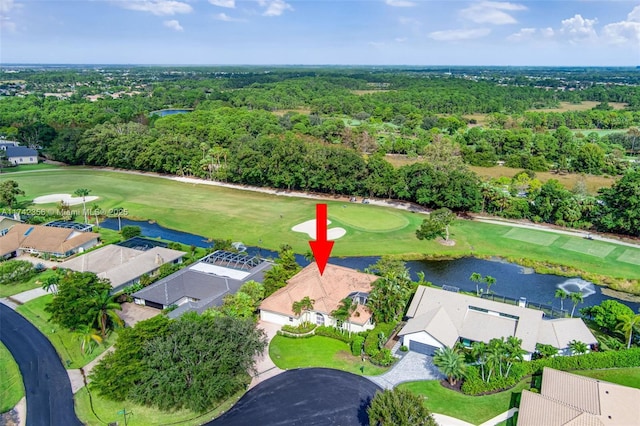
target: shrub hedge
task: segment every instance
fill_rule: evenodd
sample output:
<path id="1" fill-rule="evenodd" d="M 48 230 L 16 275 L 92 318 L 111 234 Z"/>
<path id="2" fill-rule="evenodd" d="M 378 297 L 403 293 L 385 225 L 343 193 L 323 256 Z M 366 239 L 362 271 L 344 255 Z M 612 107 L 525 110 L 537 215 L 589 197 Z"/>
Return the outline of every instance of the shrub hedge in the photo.
<path id="1" fill-rule="evenodd" d="M 361 355 L 365 339 L 363 336 L 357 335 L 353 337 L 351 344 L 351 349 L 352 355 L 356 356 L 360 356 Z"/>
<path id="2" fill-rule="evenodd" d="M 353 333 L 350 337 L 347 331 L 340 330 L 333 327 L 325 326 L 319 326 L 315 328 L 315 334 L 318 335 L 333 338 L 342 341 L 346 343 L 351 344 L 354 335 Z"/>
<path id="3" fill-rule="evenodd" d="M 378 323 L 374 329 L 369 331 L 366 338 L 364 346 L 365 353 L 371 357 L 375 357 L 381 349 L 379 346 L 379 333 L 382 332 L 387 339 L 393 331 L 397 323 Z"/>

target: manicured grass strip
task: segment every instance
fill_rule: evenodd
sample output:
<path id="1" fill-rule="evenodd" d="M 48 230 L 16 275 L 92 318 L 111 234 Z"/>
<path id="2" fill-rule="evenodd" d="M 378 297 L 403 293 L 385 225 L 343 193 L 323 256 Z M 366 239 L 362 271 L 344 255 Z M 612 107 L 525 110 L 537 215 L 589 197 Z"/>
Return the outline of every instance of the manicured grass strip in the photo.
<path id="1" fill-rule="evenodd" d="M 89 354 L 82 354 L 79 338 L 71 332 L 55 324 L 48 321 L 50 314 L 44 311 L 45 306 L 52 300 L 53 295 L 46 295 L 30 301 L 18 307 L 17 311 L 38 328 L 52 343 L 61 359 L 64 366 L 69 369 L 76 369 L 84 366 L 94 359 L 115 342 L 116 338 L 116 333 L 112 333 L 102 344 L 94 348 L 93 352 Z"/>
<path id="2" fill-rule="evenodd" d="M 24 395 L 24 389 L 21 375 L 18 366 L 7 348 L 0 342 L 0 413 L 3 413 L 13 408 Z"/>
<path id="3" fill-rule="evenodd" d="M 400 384 L 398 387 L 407 389 L 416 394 L 425 397 L 424 405 L 433 412 L 453 417 L 476 425 L 480 424 L 511 408 L 512 400 L 524 389 L 529 388 L 530 379 L 522 381 L 511 390 L 484 396 L 469 396 L 443 387 L 439 381 L 419 381 Z"/>
<path id="4" fill-rule="evenodd" d="M 13 295 L 36 288 L 41 287 L 41 281 L 49 275 L 56 273 L 51 270 L 47 270 L 26 281 L 14 284 L 0 285 L 0 297 L 4 297 Z"/>
<path id="5" fill-rule="evenodd" d="M 503 235 L 503 237 L 511 239 L 530 243 L 542 246 L 549 246 L 560 237 L 551 233 L 535 231 L 521 228 L 513 228 L 509 231 Z"/>
<path id="6" fill-rule="evenodd" d="M 99 396 L 96 391 L 92 391 L 91 398 L 93 405 L 92 411 L 88 390 L 84 387 L 75 394 L 75 408 L 78 418 L 85 424 L 91 426 L 103 426 L 108 423 L 117 422 L 121 425 L 125 424 L 123 415 L 119 414 L 125 409 L 127 413 L 134 413 L 127 417 L 127 425 L 132 426 L 145 426 L 178 424 L 182 426 L 200 425 L 220 415 L 231 407 L 245 392 L 240 392 L 224 402 L 214 410 L 205 414 L 199 414 L 185 409 L 169 412 L 164 412 L 154 408 L 127 402 L 114 402 Z"/>
<path id="7" fill-rule="evenodd" d="M 614 245 L 607 243 L 584 239 L 580 240 L 575 238 L 566 242 L 562 247 L 564 249 L 602 258 L 606 257 L 608 254 L 616 248 Z"/>
<path id="8" fill-rule="evenodd" d="M 617 260 L 622 262 L 629 263 L 637 265 L 640 265 L 640 250 L 636 249 L 626 249 L 623 254 L 618 257 Z"/>
<path id="9" fill-rule="evenodd" d="M 338 340 L 322 336 L 315 336 L 307 338 L 294 339 L 276 335 L 269 345 L 269 354 L 272 360 L 279 368 L 284 369 L 315 367 L 326 367 L 350 372 L 355 374 L 376 375 L 384 373 L 387 369 L 376 366 L 367 361 L 362 362 L 360 357 L 351 356 L 349 345 Z M 359 369 L 364 365 L 364 373 Z"/>
<path id="10" fill-rule="evenodd" d="M 9 174 L 13 173 L 38 170 L 53 169 L 60 168 L 60 166 L 52 164 L 44 163 L 38 163 L 40 164 L 24 165 L 18 165 L 18 166 L 2 168 L 2 174 Z"/>
<path id="11" fill-rule="evenodd" d="M 640 367 L 634 367 L 632 368 L 619 368 L 595 370 L 589 370 L 571 371 L 571 373 L 617 384 L 640 389 Z"/>
<path id="12" fill-rule="evenodd" d="M 352 203 L 346 203 L 337 208 L 332 209 L 329 214 L 329 218 L 335 218 L 344 224 L 357 229 L 370 232 L 378 232 L 399 230 L 405 227 L 409 224 L 409 220 L 403 215 L 390 209 L 381 209 L 375 206 Z"/>

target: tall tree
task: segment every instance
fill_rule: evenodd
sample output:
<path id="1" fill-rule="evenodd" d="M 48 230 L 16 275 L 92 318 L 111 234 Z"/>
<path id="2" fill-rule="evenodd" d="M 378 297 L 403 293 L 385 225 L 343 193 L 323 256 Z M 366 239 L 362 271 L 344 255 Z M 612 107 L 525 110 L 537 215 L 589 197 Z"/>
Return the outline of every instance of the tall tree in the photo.
<path id="1" fill-rule="evenodd" d="M 489 275 L 488 275 L 484 277 L 483 280 L 487 285 L 487 295 L 488 293 L 489 295 L 491 286 L 496 283 L 496 279 L 493 277 Z"/>
<path id="2" fill-rule="evenodd" d="M 447 208 L 441 208 L 430 213 L 429 217 L 423 220 L 421 227 L 416 232 L 417 238 L 421 240 L 424 239 L 431 240 L 441 236 L 445 241 L 449 241 L 449 226 L 455 221 L 456 216 L 452 211 Z"/>
<path id="3" fill-rule="evenodd" d="M 117 327 L 121 327 L 125 325 L 121 318 L 117 315 L 116 310 L 122 310 L 121 305 L 115 301 L 114 297 L 111 295 L 109 290 L 105 290 L 95 294 L 94 303 L 90 311 L 99 327 L 103 340 L 106 336 L 108 328 Z"/>
<path id="4" fill-rule="evenodd" d="M 103 338 L 99 332 L 91 326 L 85 325 L 81 325 L 74 331 L 77 336 L 81 344 L 81 350 L 82 354 L 88 354 L 92 353 L 95 345 L 99 345 L 103 342 Z"/>
<path id="5" fill-rule="evenodd" d="M 372 426 L 438 426 L 430 412 L 424 405 L 421 397 L 412 393 L 408 390 L 398 388 L 383 390 L 382 392 L 378 391 L 371 402 L 370 406 L 367 410 L 369 421 Z"/>
<path id="6" fill-rule="evenodd" d="M 292 307 L 293 312 L 299 317 L 303 313 L 307 314 L 309 312 L 313 310 L 314 306 L 315 300 L 310 298 L 309 296 L 304 296 L 301 300 L 293 302 Z"/>
<path id="7" fill-rule="evenodd" d="M 6 205 L 10 208 L 14 208 L 13 207 L 17 201 L 17 196 L 21 195 L 25 195 L 25 192 L 19 188 L 18 182 L 12 180 L 8 180 L 0 183 L 0 202 Z"/>
<path id="8" fill-rule="evenodd" d="M 86 205 L 86 198 L 89 194 L 91 192 L 89 189 L 83 188 L 79 188 L 74 191 L 74 195 L 77 197 L 82 197 L 83 209 L 84 223 L 86 224 L 88 223 Z"/>
<path id="9" fill-rule="evenodd" d="M 619 323 L 617 328 L 624 333 L 627 340 L 627 348 L 631 347 L 632 340 L 634 328 L 640 325 L 640 314 L 625 314 L 618 317 Z"/>
<path id="10" fill-rule="evenodd" d="M 477 296 L 480 296 L 480 293 L 479 284 L 482 280 L 482 276 L 480 273 L 474 272 L 473 272 L 470 277 L 469 279 L 473 282 L 476 283 L 476 292 Z"/>
<path id="11" fill-rule="evenodd" d="M 556 288 L 555 295 L 554 293 L 555 298 L 559 298 L 561 302 L 561 310 L 564 311 L 563 302 L 568 296 L 568 294 L 565 290 L 558 288 L 557 290 Z"/>
<path id="12" fill-rule="evenodd" d="M 352 298 L 347 297 L 343 299 L 335 310 L 331 312 L 331 315 L 339 321 L 347 323 L 347 329 L 350 335 L 351 331 L 351 324 L 350 319 L 353 314 L 356 310 L 358 305 L 354 301 Z"/>
<path id="13" fill-rule="evenodd" d="M 640 169 L 633 169 L 626 172 L 624 176 L 619 180 L 610 188 L 603 188 L 599 190 L 600 196 L 602 202 L 599 206 L 599 213 L 597 221 L 598 228 L 605 231 L 621 233 L 636 236 L 640 236 Z"/>
<path id="14" fill-rule="evenodd" d="M 588 350 L 588 346 L 583 342 L 573 339 L 575 340 L 573 340 L 569 342 L 569 346 L 572 355 L 578 355 L 586 353 Z"/>
<path id="15" fill-rule="evenodd" d="M 580 292 L 573 292 L 569 294 L 569 298 L 572 302 L 573 306 L 571 313 L 571 314 L 572 319 L 577 305 L 584 302 L 584 298 L 582 293 Z"/>

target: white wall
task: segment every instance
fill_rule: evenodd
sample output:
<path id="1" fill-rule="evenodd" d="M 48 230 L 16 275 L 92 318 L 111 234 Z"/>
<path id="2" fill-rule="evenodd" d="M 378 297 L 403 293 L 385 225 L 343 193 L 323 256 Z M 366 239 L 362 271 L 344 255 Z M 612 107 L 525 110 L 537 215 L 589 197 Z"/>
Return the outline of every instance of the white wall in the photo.
<path id="1" fill-rule="evenodd" d="M 37 164 L 37 156 L 32 156 L 34 157 L 11 157 L 7 159 L 12 163 L 17 165 L 24 164 Z"/>
<path id="2" fill-rule="evenodd" d="M 264 310 L 260 310 L 260 318 L 261 320 L 281 325 L 289 325 L 296 326 L 299 324 L 297 319 L 293 317 L 293 321 L 289 321 L 289 317 L 276 313 Z"/>
<path id="3" fill-rule="evenodd" d="M 410 342 L 413 341 L 422 343 L 439 348 L 443 348 L 445 346 L 430 335 L 424 331 L 415 333 L 408 334 L 403 336 L 403 345 L 409 347 L 410 347 Z"/>

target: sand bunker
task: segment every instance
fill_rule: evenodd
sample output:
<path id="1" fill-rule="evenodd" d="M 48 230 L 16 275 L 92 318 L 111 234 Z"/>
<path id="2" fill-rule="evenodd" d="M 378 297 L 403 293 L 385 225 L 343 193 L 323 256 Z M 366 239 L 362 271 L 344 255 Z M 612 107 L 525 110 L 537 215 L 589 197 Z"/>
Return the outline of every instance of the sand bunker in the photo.
<path id="1" fill-rule="evenodd" d="M 314 219 L 298 224 L 291 228 L 294 232 L 306 233 L 311 239 L 316 239 L 316 220 Z M 338 239 L 342 237 L 346 234 L 346 229 L 339 227 L 327 229 L 327 236 L 328 240 L 334 240 Z M 327 219 L 327 226 L 332 222 Z"/>
<path id="2" fill-rule="evenodd" d="M 68 205 L 75 205 L 82 204 L 82 197 L 75 197 L 70 194 L 51 194 L 44 196 L 38 197 L 33 200 L 33 204 L 42 204 L 57 203 L 63 201 Z M 85 196 L 85 202 L 87 203 L 98 199 L 98 196 Z"/>

